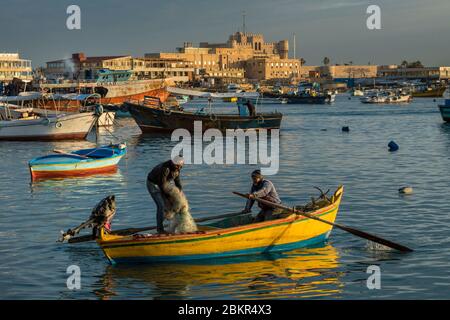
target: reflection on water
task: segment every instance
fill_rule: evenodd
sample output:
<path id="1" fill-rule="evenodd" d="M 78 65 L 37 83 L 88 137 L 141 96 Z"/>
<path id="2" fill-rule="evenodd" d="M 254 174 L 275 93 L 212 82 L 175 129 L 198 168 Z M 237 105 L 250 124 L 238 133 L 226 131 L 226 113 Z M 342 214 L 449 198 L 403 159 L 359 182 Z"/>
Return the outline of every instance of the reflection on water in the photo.
<path id="1" fill-rule="evenodd" d="M 40 192 L 38 191 L 43 190 L 50 190 L 48 189 L 58 190 L 62 191 L 72 187 L 83 187 L 90 188 L 102 183 L 123 183 L 124 179 L 123 175 L 121 174 L 120 170 L 116 170 L 116 172 L 111 172 L 99 174 L 90 175 L 79 177 L 50 178 L 34 179 L 30 184 L 30 188 L 32 193 Z"/>
<path id="2" fill-rule="evenodd" d="M 164 264 L 129 266 L 108 266 L 104 274 L 95 286 L 100 288 L 93 290 L 100 299 L 110 299 L 121 295 L 117 293 L 131 288 L 120 288 L 123 283 L 135 287 L 145 298 L 162 299 L 186 299 L 191 297 L 215 299 L 225 297 L 235 299 L 284 299 L 306 297 L 331 297 L 340 295 L 343 285 L 340 281 L 341 273 L 337 270 L 338 264 L 338 251 L 330 245 L 326 246 L 292 251 L 288 254 L 264 255 L 220 259 L 209 262 L 201 262 L 177 264 Z"/>

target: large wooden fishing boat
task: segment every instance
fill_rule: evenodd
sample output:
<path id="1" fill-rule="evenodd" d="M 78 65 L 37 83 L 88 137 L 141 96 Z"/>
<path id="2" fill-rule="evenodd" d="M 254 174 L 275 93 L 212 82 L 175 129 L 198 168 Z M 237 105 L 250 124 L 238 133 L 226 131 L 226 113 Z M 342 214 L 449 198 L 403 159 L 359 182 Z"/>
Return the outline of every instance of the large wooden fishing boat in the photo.
<path id="1" fill-rule="evenodd" d="M 103 69 L 99 71 L 97 79 L 90 81 L 66 81 L 62 83 L 41 83 L 37 84 L 36 89 L 41 92 L 50 93 L 54 95 L 49 97 L 48 104 L 52 106 L 53 100 L 58 100 L 59 106 L 72 107 L 78 107 L 79 103 L 71 99 L 64 99 L 64 94 L 74 93 L 77 94 L 100 94 L 103 104 L 119 105 L 128 100 L 141 100 L 146 96 L 157 96 L 163 101 L 169 96 L 168 92 L 161 89 L 168 85 L 171 85 L 175 82 L 170 78 L 160 79 L 130 80 L 131 75 L 131 71 L 125 70 L 113 70 Z"/>
<path id="2" fill-rule="evenodd" d="M 444 86 L 441 86 L 432 88 L 428 87 L 424 88 L 426 89 L 414 91 L 413 90 L 412 95 L 414 97 L 430 97 L 428 98 L 434 97 L 439 98 L 437 97 L 442 97 L 446 89 L 446 87 Z"/>
<path id="3" fill-rule="evenodd" d="M 157 97 L 147 97 L 142 102 L 125 102 L 124 105 L 129 111 L 143 132 L 172 132 L 173 130 L 181 128 L 194 133 L 194 122 L 201 122 L 202 126 L 202 131 L 213 128 L 223 131 L 230 129 L 279 129 L 281 124 L 282 114 L 278 112 L 266 113 L 257 113 L 253 116 L 246 113 L 232 114 L 223 114 L 214 113 L 210 103 L 207 110 L 190 111 L 186 111 L 181 108 L 173 108 L 165 106 Z M 196 95 L 202 97 L 208 97 L 209 101 L 213 98 L 223 98 L 229 96 L 236 96 L 242 98 L 254 98 L 256 93 L 223 93 L 225 94 L 198 92 L 179 89 L 171 89 L 172 92 L 180 92 L 183 94 Z"/>
<path id="4" fill-rule="evenodd" d="M 141 130 L 145 133 L 157 132 L 170 133 L 176 129 L 186 129 L 191 132 L 194 132 L 194 123 L 198 121 L 202 123 L 202 131 L 213 128 L 223 131 L 230 129 L 279 129 L 281 124 L 282 117 L 282 113 L 261 113 L 254 116 L 244 116 L 228 114 L 201 113 L 189 112 L 182 110 L 174 110 L 126 102 L 125 104 Z"/>
<path id="5" fill-rule="evenodd" d="M 124 236 L 109 234 L 103 229 L 100 230 L 100 235 L 97 242 L 111 263 L 184 261 L 206 259 L 285 251 L 318 244 L 327 240 L 332 230 L 332 226 L 322 222 L 296 214 L 288 214 L 287 216 L 274 220 L 256 223 L 249 222 L 243 224 L 227 226 L 220 223 L 208 226 L 199 226 L 200 233 L 178 234 L 164 236 L 156 235 L 138 235 Z M 343 187 L 340 186 L 326 205 L 309 213 L 314 216 L 333 223 L 336 217 L 343 194 Z"/>
<path id="6" fill-rule="evenodd" d="M 303 93 L 289 94 L 268 93 L 264 93 L 265 97 L 274 99 L 278 99 L 288 104 L 327 104 L 335 102 L 335 95 L 330 93 L 317 93 L 315 94 L 307 92 L 301 92 Z"/>

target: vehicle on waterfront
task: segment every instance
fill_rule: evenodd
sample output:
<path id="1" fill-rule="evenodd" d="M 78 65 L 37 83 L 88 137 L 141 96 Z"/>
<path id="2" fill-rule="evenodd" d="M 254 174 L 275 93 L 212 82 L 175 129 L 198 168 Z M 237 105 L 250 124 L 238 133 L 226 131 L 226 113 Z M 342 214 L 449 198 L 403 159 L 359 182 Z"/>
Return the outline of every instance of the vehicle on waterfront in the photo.
<path id="1" fill-rule="evenodd" d="M 230 219 L 210 225 L 199 226 L 199 233 L 173 234 L 165 236 L 157 235 L 133 235 L 125 236 L 110 234 L 102 227 L 97 242 L 112 265 L 116 263 L 170 262 L 211 259 L 257 254 L 286 251 L 322 243 L 328 239 L 332 229 L 332 225 L 291 213 L 283 213 L 279 219 L 255 223 L 251 219 L 239 219 L 237 225 L 235 219 Z M 317 203 L 317 208 L 311 210 L 309 214 L 327 221 L 334 223 L 343 194 L 343 187 L 339 186 L 330 200 Z"/>
<path id="2" fill-rule="evenodd" d="M 246 115 L 242 113 L 236 114 L 221 114 L 215 113 L 212 107 L 212 99 L 216 98 L 221 99 L 230 96 L 235 96 L 243 98 L 255 98 L 260 94 L 252 92 L 230 93 L 217 93 L 201 92 L 190 90 L 175 88 L 168 88 L 168 91 L 175 93 L 208 98 L 208 107 L 200 109 L 194 112 L 186 111 L 179 107 L 178 108 L 165 106 L 157 97 L 148 97 L 142 101 L 138 102 L 125 102 L 125 105 L 140 128 L 142 132 L 163 132 L 170 133 L 174 130 L 179 128 L 186 129 L 192 133 L 194 130 L 194 122 L 201 121 L 203 131 L 212 128 L 218 129 L 224 131 L 228 129 L 279 129 L 282 121 L 282 114 L 277 112 L 267 113 L 258 113 L 254 116 Z"/>
<path id="3" fill-rule="evenodd" d="M 25 96 L 7 97 L 0 97 L 0 102 L 4 102 L 0 106 L 0 140 L 55 140 L 78 139 L 85 139 L 97 121 L 101 114 L 101 110 L 98 109 L 93 112 L 85 112 L 70 114 L 55 113 L 47 112 L 47 110 L 24 106 L 23 103 L 30 100 L 31 95 L 23 95 Z M 15 104 L 8 103 L 13 101 Z"/>
<path id="4" fill-rule="evenodd" d="M 40 179 L 83 176 L 104 173 L 109 173 L 117 171 L 117 165 L 120 160 L 126 153 L 126 144 L 119 144 L 113 145 L 109 145 L 96 148 L 84 149 L 66 153 L 56 150 L 57 154 L 48 155 L 32 159 L 29 163 L 29 167 L 32 179 Z"/>

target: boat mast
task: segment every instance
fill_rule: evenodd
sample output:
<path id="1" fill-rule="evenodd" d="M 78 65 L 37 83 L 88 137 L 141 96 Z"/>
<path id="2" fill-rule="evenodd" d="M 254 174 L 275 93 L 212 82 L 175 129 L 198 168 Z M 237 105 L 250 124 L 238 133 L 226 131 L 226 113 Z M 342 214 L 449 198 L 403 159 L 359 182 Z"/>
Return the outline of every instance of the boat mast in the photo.
<path id="1" fill-rule="evenodd" d="M 296 59 L 296 35 L 294 31 L 293 36 L 293 59 Z"/>

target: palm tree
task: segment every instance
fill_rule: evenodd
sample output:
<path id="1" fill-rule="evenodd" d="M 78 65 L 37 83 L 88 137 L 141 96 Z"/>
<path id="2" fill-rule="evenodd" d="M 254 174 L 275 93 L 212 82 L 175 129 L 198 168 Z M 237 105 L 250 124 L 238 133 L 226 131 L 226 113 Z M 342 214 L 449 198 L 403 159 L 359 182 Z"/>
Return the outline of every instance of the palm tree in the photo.
<path id="1" fill-rule="evenodd" d="M 401 64 L 402 67 L 405 68 L 407 67 L 409 63 L 407 62 L 409 61 L 403 60 Z"/>
<path id="2" fill-rule="evenodd" d="M 327 57 L 326 56 L 323 60 L 323 64 L 326 66 L 329 65 L 330 61 L 331 60 Z"/>
<path id="3" fill-rule="evenodd" d="M 423 64 L 418 60 L 419 61 L 412 62 L 409 66 L 409 67 L 414 68 L 423 68 Z"/>
<path id="4" fill-rule="evenodd" d="M 306 62 L 304 58 L 300 58 L 300 66 L 303 66 Z"/>

